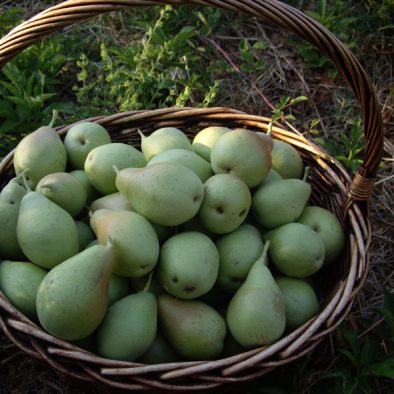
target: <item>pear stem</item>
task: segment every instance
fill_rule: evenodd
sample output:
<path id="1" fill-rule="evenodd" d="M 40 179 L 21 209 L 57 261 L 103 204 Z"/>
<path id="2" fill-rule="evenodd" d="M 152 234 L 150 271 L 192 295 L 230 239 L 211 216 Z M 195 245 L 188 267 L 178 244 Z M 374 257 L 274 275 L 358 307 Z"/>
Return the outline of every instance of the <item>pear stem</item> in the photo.
<path id="1" fill-rule="evenodd" d="M 270 242 L 271 241 L 267 240 L 264 245 L 263 250 L 261 256 L 263 259 L 263 261 L 266 256 L 267 255 L 270 244 Z"/>
<path id="2" fill-rule="evenodd" d="M 116 165 L 112 165 L 113 168 L 116 174 L 117 175 L 120 171 Z"/>
<path id="3" fill-rule="evenodd" d="M 268 129 L 266 133 L 268 135 L 266 136 L 271 136 L 272 132 L 273 122 L 271 121 L 268 125 Z"/>
<path id="4" fill-rule="evenodd" d="M 49 127 L 51 127 L 51 129 L 54 125 L 54 124 L 58 117 L 58 110 L 54 109 L 56 110 L 53 110 L 52 117 L 51 122 L 50 120 Z"/>
<path id="5" fill-rule="evenodd" d="M 309 172 L 310 168 L 308 165 L 307 167 L 305 167 L 304 175 L 302 180 L 305 182 L 306 182 Z"/>
<path id="6" fill-rule="evenodd" d="M 145 137 L 146 139 L 146 137 L 141 130 L 138 130 L 139 135 L 141 136 L 141 140 L 143 140 Z"/>
<path id="7" fill-rule="evenodd" d="M 29 185 L 28 182 L 27 178 L 25 173 L 27 173 L 25 172 L 29 170 L 27 168 L 26 170 L 22 171 L 20 175 L 18 176 L 21 176 L 23 181 L 24 186 L 27 192 L 32 192 L 32 190 Z"/>
<path id="8" fill-rule="evenodd" d="M 152 270 L 149 274 L 149 275 L 147 283 L 142 291 L 144 292 L 148 292 L 150 288 L 153 276 L 153 272 Z"/>

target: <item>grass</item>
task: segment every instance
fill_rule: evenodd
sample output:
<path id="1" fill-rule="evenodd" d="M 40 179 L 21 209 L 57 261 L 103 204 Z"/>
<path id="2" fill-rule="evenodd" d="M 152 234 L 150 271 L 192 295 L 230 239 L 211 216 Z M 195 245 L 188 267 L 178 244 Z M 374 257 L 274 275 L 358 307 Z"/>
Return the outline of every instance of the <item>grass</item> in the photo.
<path id="1" fill-rule="evenodd" d="M 59 109 L 64 123 L 95 115 L 142 108 L 155 108 L 176 105 L 209 106 L 231 106 L 253 114 L 284 117 L 299 130 L 322 145 L 352 171 L 358 167 L 363 151 L 359 109 L 355 98 L 329 61 L 316 52 L 310 45 L 268 23 L 262 23 L 252 18 L 204 8 L 179 8 L 163 7 L 109 15 L 54 36 L 30 48 L 4 69 L 0 76 L 0 156 L 10 150 L 24 134 L 49 121 L 53 108 Z M 391 36 L 393 0 L 354 2 L 317 0 L 313 1 L 288 1 L 293 5 L 303 9 L 324 24 L 350 46 L 367 70 L 375 85 L 382 105 L 385 133 L 384 155 L 370 207 L 373 234 L 370 252 L 371 259 L 369 276 L 344 325 L 330 336 L 311 354 L 253 383 L 242 386 L 244 393 L 389 393 L 393 375 L 393 353 L 392 298 L 382 290 L 393 288 L 393 220 L 392 207 L 394 139 L 393 132 L 394 96 Z M 100 392 L 74 383 L 25 355 L 3 337 L 0 341 L 0 393 L 84 393 Z M 21 20 L 33 15 L 54 1 L 8 1 L 0 4 L 0 35 L 4 34 Z M 81 38 L 85 40 L 82 52 L 80 48 Z"/>

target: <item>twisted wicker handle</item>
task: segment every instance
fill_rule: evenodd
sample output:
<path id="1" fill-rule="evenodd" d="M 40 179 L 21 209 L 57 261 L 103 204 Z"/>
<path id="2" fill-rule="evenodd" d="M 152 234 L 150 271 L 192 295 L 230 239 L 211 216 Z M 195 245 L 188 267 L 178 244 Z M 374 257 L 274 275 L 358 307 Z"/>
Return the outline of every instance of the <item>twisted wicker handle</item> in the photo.
<path id="1" fill-rule="evenodd" d="M 130 0 L 69 0 L 48 9 L 16 27 L 0 40 L 0 69 L 21 51 L 41 38 L 64 27 L 80 21 L 84 21 L 97 15 L 125 8 L 129 6 L 150 6 L 168 4 L 172 5 L 189 4 L 210 6 L 237 11 L 241 11 L 271 21 L 284 28 L 296 33 L 314 45 L 331 58 L 338 69 L 346 79 L 359 101 L 365 138 L 365 150 L 363 163 L 358 170 L 349 189 L 349 201 L 367 201 L 371 196 L 383 149 L 383 140 L 382 123 L 380 107 L 374 88 L 367 74 L 358 61 L 346 47 L 331 33 L 324 27 L 300 11 L 276 0 Z"/>

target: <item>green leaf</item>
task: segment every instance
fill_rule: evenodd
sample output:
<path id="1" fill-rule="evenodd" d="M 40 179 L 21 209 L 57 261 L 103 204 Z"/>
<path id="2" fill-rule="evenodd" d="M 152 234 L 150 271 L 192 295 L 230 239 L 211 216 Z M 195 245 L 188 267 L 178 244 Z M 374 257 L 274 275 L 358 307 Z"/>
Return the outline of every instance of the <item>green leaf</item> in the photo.
<path id="1" fill-rule="evenodd" d="M 357 358 L 349 351 L 345 349 L 338 349 L 338 351 L 350 360 L 355 367 L 358 368 L 359 366 L 359 362 Z"/>
<path id="2" fill-rule="evenodd" d="M 360 344 L 358 340 L 357 335 L 355 331 L 346 326 L 342 326 L 340 330 L 342 335 L 350 347 L 355 358 L 359 358 L 358 357 L 360 353 Z"/>
<path id="3" fill-rule="evenodd" d="M 293 105 L 304 101 L 308 101 L 308 98 L 305 96 L 301 96 L 303 95 L 299 96 L 295 98 L 290 101 L 290 105 Z"/>
<path id="4" fill-rule="evenodd" d="M 370 366 L 366 369 L 366 373 L 371 376 L 380 377 L 385 377 L 390 379 L 394 379 L 394 357 L 390 357 L 390 358 L 383 361 L 379 363 L 376 363 Z"/>

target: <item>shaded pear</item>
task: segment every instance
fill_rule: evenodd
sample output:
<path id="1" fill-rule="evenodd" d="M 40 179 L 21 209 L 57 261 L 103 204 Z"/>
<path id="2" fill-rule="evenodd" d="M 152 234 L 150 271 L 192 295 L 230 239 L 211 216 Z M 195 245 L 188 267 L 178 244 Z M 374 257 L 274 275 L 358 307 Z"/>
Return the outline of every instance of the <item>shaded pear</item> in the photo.
<path id="1" fill-rule="evenodd" d="M 271 133 L 267 132 L 267 133 L 265 132 L 257 131 L 256 134 L 258 136 L 262 139 L 269 149 L 271 152 L 273 148 L 273 141 L 271 137 Z"/>
<path id="2" fill-rule="evenodd" d="M 290 179 L 292 178 L 299 179 L 302 177 L 304 170 L 303 161 L 299 153 L 293 146 L 286 142 L 279 140 L 274 139 L 273 142 L 273 146 L 271 154 L 272 156 L 272 168 L 277 172 L 285 179 Z"/>
<path id="3" fill-rule="evenodd" d="M 230 129 L 226 127 L 218 126 L 209 126 L 199 131 L 195 136 L 192 143 L 192 150 L 200 156 L 207 161 L 210 162 L 210 158 L 211 150 L 214 145 L 219 138 L 224 134 L 230 131 Z"/>
<path id="4" fill-rule="evenodd" d="M 55 172 L 47 175 L 40 180 L 37 185 L 35 190 L 41 193 L 68 212 L 73 217 L 77 216 L 82 211 L 85 206 L 87 197 L 87 193 L 85 188 L 81 182 L 73 176 L 65 172 Z"/>
<path id="5" fill-rule="evenodd" d="M 146 364 L 159 364 L 166 363 L 177 362 L 181 361 L 180 357 L 178 356 L 163 335 L 158 331 L 154 340 L 150 347 L 148 349 L 137 361 Z"/>
<path id="6" fill-rule="evenodd" d="M 110 307 L 104 319 L 97 332 L 97 344 L 98 354 L 106 358 L 127 361 L 134 361 L 147 351 L 152 344 L 156 336 L 157 326 L 157 305 L 155 296 L 146 290 L 138 293 L 129 295 L 118 301 Z"/>
<path id="7" fill-rule="evenodd" d="M 277 277 L 276 281 L 284 297 L 286 305 L 286 328 L 290 330 L 294 330 L 305 323 L 319 312 L 319 302 L 316 294 L 311 285 L 306 282 L 305 280 L 285 277 Z"/>
<path id="8" fill-rule="evenodd" d="M 282 336 L 285 328 L 285 300 L 270 271 L 261 261 L 257 261 L 251 268 L 245 281 L 235 294 L 229 303 L 226 315 L 228 327 L 235 340 L 242 346 L 246 348 L 251 348 L 259 346 L 272 344 Z M 267 242 L 264 248 L 266 253 L 270 242 Z"/>
<path id="9" fill-rule="evenodd" d="M 146 165 L 146 161 L 142 153 L 132 146 L 122 143 L 111 143 L 96 147 L 89 152 L 85 162 L 84 169 L 88 178 L 91 183 L 97 190 L 106 195 L 117 192 L 115 182 L 116 174 L 114 170 L 114 165 L 119 169 L 134 167 L 143 167 Z"/>
<path id="10" fill-rule="evenodd" d="M 129 168 L 119 171 L 116 178 L 116 185 L 119 191 L 129 200 L 135 211 L 144 216 L 153 223 L 165 226 L 175 226 L 185 222 L 195 216 L 199 209 L 203 199 L 204 193 L 204 188 L 202 183 L 198 176 L 191 170 L 183 166 L 170 163 L 158 163 L 142 168 Z"/>
<path id="11" fill-rule="evenodd" d="M 91 242 L 95 240 L 95 236 L 90 226 L 84 222 L 82 221 L 75 221 L 75 223 L 77 230 L 78 237 L 79 251 L 81 251 L 85 249 Z"/>
<path id="12" fill-rule="evenodd" d="M 159 323 L 166 338 L 179 355 L 188 360 L 208 360 L 218 358 L 222 351 L 227 329 L 225 321 L 217 311 L 208 305 L 200 301 L 194 300 L 180 300 L 166 294 L 163 294 L 158 297 L 158 307 Z"/>
<path id="13" fill-rule="evenodd" d="M 29 178 L 35 185 L 46 175 L 55 172 L 64 172 L 67 164 L 67 155 L 66 150 L 58 134 L 52 126 L 55 120 L 56 114 L 48 126 L 44 126 L 29 134 L 22 139 L 17 146 L 14 153 L 13 163 L 16 174 L 18 175 L 24 171 L 26 171 Z"/>
<path id="14" fill-rule="evenodd" d="M 112 244 L 106 246 L 98 245 L 93 246 L 64 261 L 51 270 L 40 284 L 37 295 L 37 312 L 39 320 L 44 329 L 55 337 L 67 340 L 78 340 L 89 336 L 101 323 L 107 310 L 108 302 L 109 281 L 113 266 L 114 260 Z"/>
<path id="15" fill-rule="evenodd" d="M 217 174 L 229 173 L 238 177 L 244 181 L 250 188 L 259 185 L 267 175 L 271 167 L 271 153 L 266 143 L 254 132 L 244 129 L 235 129 L 221 136 L 214 145 L 211 151 L 211 163 L 213 171 Z"/>
<path id="16" fill-rule="evenodd" d="M 278 172 L 277 172 L 271 168 L 271 169 L 268 173 L 268 174 L 264 179 L 260 185 L 257 187 L 259 187 L 264 184 L 266 184 L 272 181 L 281 180 L 283 179 Z"/>
<path id="17" fill-rule="evenodd" d="M 117 192 L 101 197 L 93 201 L 89 207 L 89 211 L 93 213 L 94 212 L 99 209 L 106 209 L 126 211 L 132 211 L 133 209 L 129 201 L 119 192 Z"/>
<path id="18" fill-rule="evenodd" d="M 198 297 L 208 292 L 213 286 L 217 278 L 219 266 L 219 255 L 216 247 L 212 240 L 204 234 L 196 232 L 183 232 L 175 235 L 168 239 L 161 247 L 160 256 L 158 266 L 158 277 L 164 289 L 173 296 L 184 299 L 190 299 Z"/>
<path id="19" fill-rule="evenodd" d="M 94 187 L 89 180 L 84 170 L 75 170 L 68 173 L 78 179 L 84 187 L 86 191 L 87 196 L 86 201 L 86 205 L 89 206 L 92 202 L 93 201 L 97 199 L 101 196 L 101 193 L 97 190 Z"/>
<path id="20" fill-rule="evenodd" d="M 263 251 L 263 243 L 259 231 L 253 226 L 249 224 L 243 224 L 234 231 L 219 238 L 215 243 L 219 253 L 220 260 L 218 278 L 218 283 L 221 288 L 227 291 L 235 293 L 245 280 L 251 267 L 254 263 L 261 255 Z"/>
<path id="21" fill-rule="evenodd" d="M 121 276 L 134 277 L 140 277 L 150 272 L 155 266 L 158 260 L 159 254 L 159 242 L 155 231 L 150 222 L 141 215 L 135 212 L 127 211 L 117 211 L 102 209 L 97 211 L 92 215 L 90 223 L 93 230 L 97 237 L 99 244 L 104 245 L 111 239 L 116 259 L 113 272 Z"/>
<path id="22" fill-rule="evenodd" d="M 129 282 L 128 278 L 119 276 L 115 274 L 112 274 L 110 278 L 109 285 L 108 306 L 112 305 L 119 300 L 125 297 L 130 293 L 129 288 Z"/>
<path id="23" fill-rule="evenodd" d="M 69 213 L 51 201 L 39 192 L 29 192 L 22 198 L 19 213 L 16 232 L 19 244 L 23 252 L 30 261 L 44 268 L 52 268 L 59 264 L 70 257 L 78 253 L 79 249 L 78 233 L 75 222 Z"/>
<path id="24" fill-rule="evenodd" d="M 267 233 L 263 235 L 263 239 L 270 240 L 271 244 L 269 251 L 270 259 L 277 269 L 287 276 L 298 278 L 304 278 L 314 274 L 322 267 L 324 261 L 325 253 L 324 243 L 320 235 L 304 224 L 296 223 L 289 223 Z"/>
<path id="25" fill-rule="evenodd" d="M 330 264 L 338 260 L 343 251 L 345 244 L 345 234 L 340 221 L 333 213 L 324 208 L 316 206 L 306 206 L 298 220 L 298 222 L 306 225 L 310 227 L 322 237 L 325 247 L 325 255 L 324 264 Z"/>
<path id="26" fill-rule="evenodd" d="M 20 206 L 21 201 L 26 193 L 26 189 L 17 183 L 17 178 L 13 178 L 3 189 L 0 194 L 0 255 L 2 259 L 8 259 L 15 260 L 24 259 L 24 255 L 21 249 L 18 241 L 16 232 Z"/>
<path id="27" fill-rule="evenodd" d="M 294 179 L 286 179 L 273 181 L 263 184 L 256 189 L 252 197 L 252 204 L 251 211 L 262 227 L 270 230 L 295 221 L 299 218 L 307 203 L 311 194 L 311 186 L 305 182 L 307 171 L 306 171 L 304 180 Z"/>
<path id="28" fill-rule="evenodd" d="M 47 271 L 30 262 L 8 261 L 3 261 L 0 265 L 0 289 L 8 299 L 13 306 L 32 320 L 37 320 L 36 301 L 37 292 L 40 285 L 47 273 Z"/>
<path id="29" fill-rule="evenodd" d="M 147 161 L 156 155 L 167 150 L 174 149 L 181 149 L 192 150 L 191 144 L 187 136 L 180 130 L 176 128 L 172 127 L 165 127 L 156 130 L 148 136 L 145 136 L 140 130 L 139 132 L 141 139 L 141 149 Z"/>
<path id="30" fill-rule="evenodd" d="M 192 151 L 184 149 L 172 149 L 161 152 L 150 159 L 147 165 L 151 165 L 157 163 L 164 162 L 168 162 L 183 165 L 191 170 L 198 175 L 202 182 L 204 182 L 213 175 L 213 172 L 210 163 Z"/>

